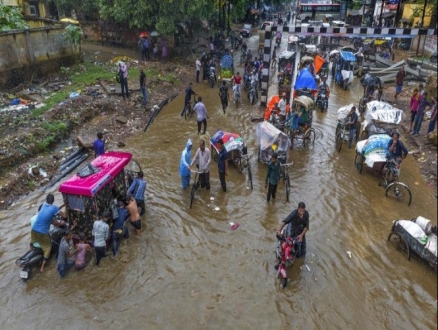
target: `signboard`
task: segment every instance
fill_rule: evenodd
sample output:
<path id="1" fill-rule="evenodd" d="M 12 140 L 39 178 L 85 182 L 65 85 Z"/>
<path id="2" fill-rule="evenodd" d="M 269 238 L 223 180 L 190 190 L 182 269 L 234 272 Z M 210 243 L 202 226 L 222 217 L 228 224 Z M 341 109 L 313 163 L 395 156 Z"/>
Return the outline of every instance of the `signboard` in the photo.
<path id="1" fill-rule="evenodd" d="M 387 10 L 397 10 L 398 4 L 386 4 L 385 7 Z"/>

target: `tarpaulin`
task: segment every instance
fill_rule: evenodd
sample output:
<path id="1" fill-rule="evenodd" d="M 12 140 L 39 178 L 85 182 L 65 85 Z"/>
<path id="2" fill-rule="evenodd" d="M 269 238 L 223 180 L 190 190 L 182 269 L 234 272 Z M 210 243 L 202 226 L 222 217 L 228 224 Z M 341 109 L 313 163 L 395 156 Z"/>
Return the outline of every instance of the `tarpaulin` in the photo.
<path id="1" fill-rule="evenodd" d="M 324 63 L 324 59 L 318 55 L 316 55 L 314 61 L 315 72 L 318 73 Z"/>

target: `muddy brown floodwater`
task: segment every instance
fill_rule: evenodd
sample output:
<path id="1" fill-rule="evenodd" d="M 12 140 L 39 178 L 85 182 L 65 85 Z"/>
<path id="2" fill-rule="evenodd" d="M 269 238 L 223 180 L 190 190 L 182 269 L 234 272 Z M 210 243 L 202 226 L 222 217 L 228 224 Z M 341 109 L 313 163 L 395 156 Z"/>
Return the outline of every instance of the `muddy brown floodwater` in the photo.
<path id="1" fill-rule="evenodd" d="M 384 197 L 384 188 L 378 186 L 379 179 L 368 171 L 359 174 L 354 167 L 354 149 L 343 148 L 341 153 L 335 151 L 334 133 L 336 124 L 336 110 L 347 103 L 360 101 L 361 88 L 357 79 L 350 90 L 345 91 L 333 84 L 328 112 L 315 112 L 313 125 L 317 132 L 317 138 L 313 147 L 298 146 L 289 152 L 289 160 L 294 162 L 290 172 L 292 179 L 291 202 L 286 201 L 284 186 L 280 183 L 276 202 L 267 203 L 264 186 L 266 166 L 252 158 L 254 190 L 248 189 L 247 178 L 231 165 L 227 179 L 228 193 L 221 192 L 216 163 L 211 166 L 211 191 L 201 190 L 189 210 L 189 191 L 181 191 L 178 169 L 179 159 L 188 137 L 198 144 L 195 119 L 186 121 L 179 116 L 183 101 L 182 95 L 166 106 L 146 133 L 140 133 L 127 140 L 127 149 L 143 167 L 147 181 L 147 211 L 143 221 L 145 228 L 141 239 L 132 236 L 121 244 L 122 256 L 118 259 L 105 259 L 99 268 L 90 263 L 82 272 L 70 271 L 65 279 L 59 280 L 54 260 L 43 274 L 35 274 L 27 284 L 22 282 L 14 262 L 28 247 L 30 232 L 28 221 L 45 196 L 42 192 L 33 193 L 9 210 L 0 212 L 0 316 L 2 329 L 66 329 L 245 329 L 435 329 L 437 324 L 437 274 L 427 265 L 415 260 L 410 261 L 387 240 L 393 219 L 408 219 L 421 215 L 437 221 L 436 200 L 411 156 L 404 163 L 400 179 L 411 187 L 414 199 L 410 207 Z M 307 235 L 307 255 L 290 267 L 288 287 L 282 290 L 274 268 L 275 228 L 301 200 L 306 202 L 310 215 L 310 229 Z M 252 106 L 245 104 L 236 108 L 232 104 L 226 116 L 221 113 L 217 90 L 202 84 L 194 88 L 204 99 L 210 114 L 208 133 L 223 129 L 241 134 L 249 147 L 249 152 L 256 153 L 255 124 L 250 121 Z M 241 223 L 236 231 L 229 230 L 231 221 Z M 62 203 L 59 193 L 55 202 Z"/>

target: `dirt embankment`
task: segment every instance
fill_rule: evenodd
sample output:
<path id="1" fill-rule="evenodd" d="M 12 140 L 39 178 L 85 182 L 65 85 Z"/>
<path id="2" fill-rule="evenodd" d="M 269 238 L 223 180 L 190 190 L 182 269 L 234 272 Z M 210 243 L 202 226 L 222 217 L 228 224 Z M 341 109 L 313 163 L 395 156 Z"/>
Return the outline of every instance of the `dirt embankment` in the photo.
<path id="1" fill-rule="evenodd" d="M 137 75 L 131 75 L 128 82 L 132 96 L 125 101 L 120 95 L 120 87 L 112 80 L 95 80 L 82 90 L 79 96 L 62 100 L 50 109 L 39 116 L 35 115 L 36 110 L 24 107 L 20 110 L 0 112 L 0 209 L 7 207 L 22 195 L 47 184 L 56 173 L 60 163 L 77 145 L 77 136 L 81 136 L 86 142 L 92 142 L 99 131 L 103 132 L 107 150 L 113 150 L 124 146 L 124 139 L 144 128 L 152 112 L 152 107 L 174 93 L 179 93 L 193 76 L 193 70 L 186 65 L 173 62 L 156 62 L 140 63 L 134 58 L 127 63 L 130 69 L 142 67 L 153 72 L 160 72 L 160 75 L 147 77 L 148 105 L 142 105 L 142 98 Z M 32 94 L 32 87 L 23 86 L 20 91 L 9 91 L 0 95 L 0 103 L 8 104 L 10 94 L 25 99 L 43 102 L 45 97 L 60 91 L 68 85 L 68 78 L 61 73 L 41 82 L 40 85 L 44 85 L 44 93 L 34 98 L 25 94 Z M 138 52 L 90 44 L 85 50 L 85 61 L 98 60 L 100 65 L 117 56 L 136 56 Z M 89 150 L 90 160 L 94 152 Z M 107 67 L 115 67 L 111 63 Z M 170 81 L 169 76 L 173 77 Z"/>

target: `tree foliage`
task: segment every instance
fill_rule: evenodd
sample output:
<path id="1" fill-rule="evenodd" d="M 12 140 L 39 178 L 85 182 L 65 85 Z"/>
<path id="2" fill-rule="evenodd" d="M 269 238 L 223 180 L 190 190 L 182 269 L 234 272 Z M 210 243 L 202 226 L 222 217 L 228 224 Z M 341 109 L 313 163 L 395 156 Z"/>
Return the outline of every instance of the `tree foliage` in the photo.
<path id="1" fill-rule="evenodd" d="M 25 29 L 29 27 L 23 17 L 21 11 L 17 8 L 12 7 L 0 4 L 0 31 L 6 31 L 16 29 Z"/>
<path id="2" fill-rule="evenodd" d="M 79 53 L 80 53 L 80 46 L 82 38 L 83 33 L 81 29 L 78 25 L 77 25 L 70 24 L 65 27 L 64 38 L 71 43 L 74 49 L 75 57 L 75 62 L 77 62 Z"/>
<path id="3" fill-rule="evenodd" d="M 84 14 L 84 15 L 98 11 L 99 9 L 98 3 L 94 0 L 47 0 L 47 2 L 56 5 L 57 10 L 61 13 L 70 18 L 72 11 L 78 14 Z"/>

